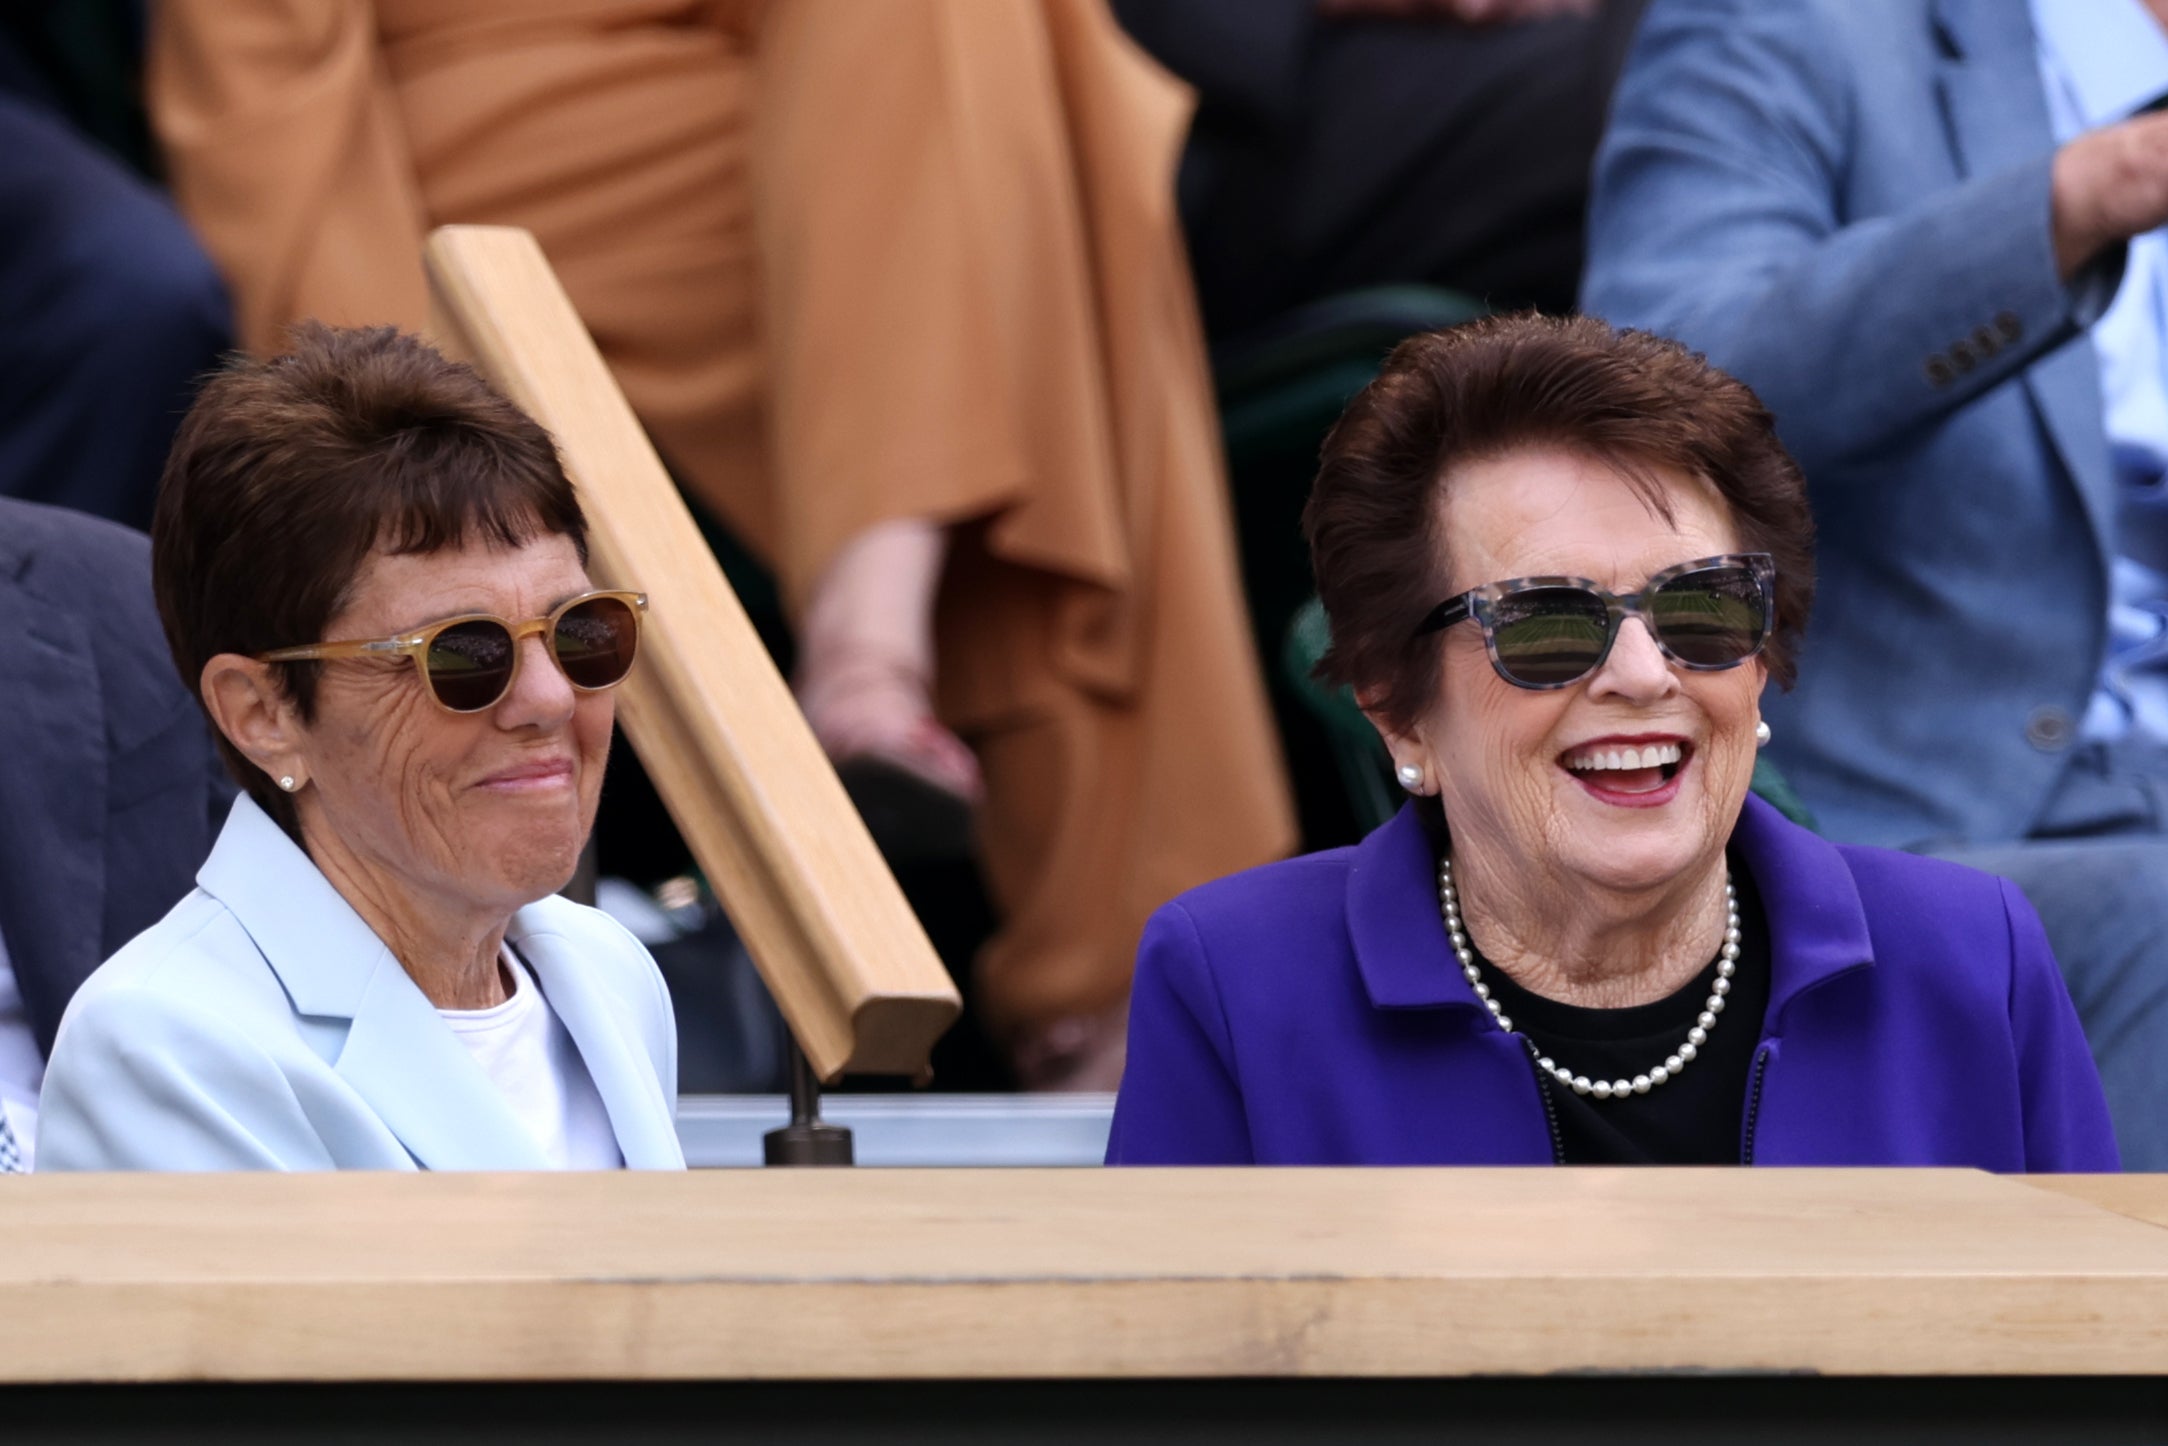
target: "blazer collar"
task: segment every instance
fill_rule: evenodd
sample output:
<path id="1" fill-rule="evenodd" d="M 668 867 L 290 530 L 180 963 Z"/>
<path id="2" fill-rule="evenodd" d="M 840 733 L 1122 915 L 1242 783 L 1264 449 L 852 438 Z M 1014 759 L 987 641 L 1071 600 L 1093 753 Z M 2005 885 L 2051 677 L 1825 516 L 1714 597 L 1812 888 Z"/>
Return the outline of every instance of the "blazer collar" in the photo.
<path id="1" fill-rule="evenodd" d="M 644 1043 L 633 1037 L 595 977 L 593 960 L 582 959 L 579 947 L 564 935 L 550 929 L 538 906 L 516 913 L 508 935 L 534 974 L 547 1000 L 567 1028 L 606 1108 L 620 1150 L 629 1169 L 681 1169 L 684 1162 L 672 1108 Z"/>
<path id="2" fill-rule="evenodd" d="M 1359 971 L 1375 1008 L 1485 1008 L 1469 986 L 1451 950 L 1441 922 L 1430 838 L 1411 802 L 1356 846 L 1347 885 L 1346 920 Z"/>
<path id="3" fill-rule="evenodd" d="M 1440 920 L 1429 838 L 1410 804 L 1357 845 L 1347 887 L 1346 917 L 1359 971 L 1374 1008 L 1482 1008 L 1452 954 Z M 1749 795 L 1731 840 L 1761 895 L 1771 935 L 1772 973 L 1769 1020 L 1776 1021 L 1793 998 L 1827 978 L 1873 961 L 1868 925 L 1854 879 L 1839 849 L 1813 833 L 1793 824 L 1760 798 Z"/>
<path id="4" fill-rule="evenodd" d="M 1771 991 L 1767 1017 L 1772 1031 L 1790 1002 L 1804 991 L 1840 973 L 1874 963 L 1870 928 L 1854 876 L 1841 850 L 1817 834 L 1790 821 L 1762 798 L 1749 794 L 1734 832 L 1731 845 L 1753 879 L 1767 918 L 1772 954 Z"/>
<path id="5" fill-rule="evenodd" d="M 1935 77 L 1953 156 L 1960 175 L 1975 179 L 2049 156 L 2055 146 L 2028 6 L 2021 0 L 1934 0 L 1934 23 L 1941 53 Z M 2102 420 L 2104 412 L 2096 353 L 2090 345 L 2070 345 L 2041 356 L 2025 369 L 2024 384 L 2043 426 L 2075 484 L 2084 511 L 2103 556 L 2113 555 L 2115 501 L 2113 468 Z M 2111 297 L 2120 278 L 2122 250 L 2118 247 L 2098 279 L 2103 298 Z"/>
<path id="6" fill-rule="evenodd" d="M 197 883 L 233 914 L 282 984 L 298 1014 L 349 1020 L 348 1033 L 332 1066 L 384 1122 L 419 1163 L 430 1168 L 533 1170 L 547 1168 L 547 1159 L 499 1091 L 386 946 L 283 830 L 245 795 L 238 798 Z"/>

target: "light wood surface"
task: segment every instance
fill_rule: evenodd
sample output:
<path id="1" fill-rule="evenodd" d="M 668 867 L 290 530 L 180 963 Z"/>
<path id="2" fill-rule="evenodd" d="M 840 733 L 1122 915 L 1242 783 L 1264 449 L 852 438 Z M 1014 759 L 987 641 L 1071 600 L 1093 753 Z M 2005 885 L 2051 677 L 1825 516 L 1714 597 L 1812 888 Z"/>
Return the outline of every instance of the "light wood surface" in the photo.
<path id="1" fill-rule="evenodd" d="M 2168 1373 L 2168 1232 L 2024 1182 L 1959 1171 L 799 1171 L 623 1176 L 39 1176 L 0 1183 L 0 1379 L 19 1380 L 1363 1376 L 1701 1370 L 1878 1374 Z"/>
<path id="2" fill-rule="evenodd" d="M 530 233 L 514 228 L 460 226 L 436 230 L 425 252 L 437 307 L 437 343 L 470 359 L 552 433 L 585 505 L 591 529 L 592 573 L 603 586 L 644 589 L 652 599 L 640 665 L 620 693 L 619 719 L 817 1073 L 919 1074 L 933 1042 L 960 1012 L 960 998 L 662 465 Z"/>
<path id="3" fill-rule="evenodd" d="M 2026 1178 L 2026 1184 L 2085 1201 L 2098 1207 L 2158 1226 L 2168 1227 L 2168 1174 L 2148 1174 L 2035 1176 Z"/>

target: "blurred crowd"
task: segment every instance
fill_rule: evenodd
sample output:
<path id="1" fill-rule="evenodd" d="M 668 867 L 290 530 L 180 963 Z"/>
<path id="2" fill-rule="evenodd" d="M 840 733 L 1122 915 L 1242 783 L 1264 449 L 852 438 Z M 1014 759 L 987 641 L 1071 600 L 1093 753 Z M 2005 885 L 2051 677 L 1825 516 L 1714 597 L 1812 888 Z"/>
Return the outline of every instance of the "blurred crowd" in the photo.
<path id="1" fill-rule="evenodd" d="M 0 15 L 0 573 L 33 624 L 0 644 L 0 1102 L 26 1142 L 58 1019 L 86 975 L 185 894 L 232 794 L 151 610 L 146 544 L 168 449 L 198 380 L 232 350 L 272 357 L 302 321 L 431 330 L 422 239 L 444 223 L 532 230 L 786 669 L 807 717 L 968 994 L 976 1052 L 953 1054 L 943 1083 L 1110 1090 L 1121 1077 L 1136 942 L 1156 907 L 1209 879 L 1357 837 L 1380 817 L 1386 754 L 1312 678 L 1299 616 L 1311 590 L 1298 513 L 1326 425 L 1402 334 L 1481 312 L 1584 313 L 1679 340 L 1755 390 L 1808 480 L 1820 587 L 1791 690 L 1766 702 L 1772 782 L 1829 838 L 1942 854 L 2015 880 L 2039 909 L 2099 1065 L 2126 1164 L 2168 1169 L 2168 1049 L 2168 807 L 2168 115 L 2168 0 L 1972 0 L 340 0 L 88 0 Z M 602 802 L 596 860 L 677 984 L 687 1089 L 762 1005 L 715 980 L 732 952 L 644 780 L 620 757 Z"/>

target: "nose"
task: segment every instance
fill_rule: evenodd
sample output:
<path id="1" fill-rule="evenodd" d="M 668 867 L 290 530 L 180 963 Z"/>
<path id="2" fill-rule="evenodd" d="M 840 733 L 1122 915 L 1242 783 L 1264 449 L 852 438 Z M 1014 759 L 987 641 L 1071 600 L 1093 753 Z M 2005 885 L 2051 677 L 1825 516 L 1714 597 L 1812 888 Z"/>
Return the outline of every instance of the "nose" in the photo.
<path id="1" fill-rule="evenodd" d="M 1589 680 L 1589 695 L 1593 698 L 1613 698 L 1637 704 L 1654 703 L 1676 692 L 1680 686 L 1677 674 L 1640 617 L 1625 619 L 1604 663 Z"/>
<path id="2" fill-rule="evenodd" d="M 498 726 L 509 729 L 531 727 L 551 732 L 568 724 L 577 702 L 577 692 L 557 665 L 541 635 L 530 635 L 520 640 L 519 666 L 512 685 L 495 709 Z"/>

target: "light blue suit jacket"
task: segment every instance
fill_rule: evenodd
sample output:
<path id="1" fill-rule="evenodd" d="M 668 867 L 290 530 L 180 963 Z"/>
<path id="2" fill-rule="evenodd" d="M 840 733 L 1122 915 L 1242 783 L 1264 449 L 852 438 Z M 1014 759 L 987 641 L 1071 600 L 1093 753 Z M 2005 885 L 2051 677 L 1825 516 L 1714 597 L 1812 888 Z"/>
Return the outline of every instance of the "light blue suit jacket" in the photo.
<path id="1" fill-rule="evenodd" d="M 546 1169 L 540 1145 L 389 950 L 295 843 L 246 796 L 237 801 L 193 892 L 92 974 L 62 1019 L 41 1098 L 37 1157 L 39 1169 Z M 643 947 L 606 915 L 553 897 L 519 910 L 507 933 L 574 1041 L 601 1095 L 627 1165 L 634 1168 L 683 1168 L 675 1127 L 676 1041 L 671 1004 L 658 969 Z"/>
<path id="2" fill-rule="evenodd" d="M 1615 323 L 1674 335 L 1756 388 L 1810 479 L 1819 531 L 1819 592 L 1795 694 L 1765 698 L 1774 755 L 1836 838 L 1887 845 L 2016 839 L 2028 832 L 2060 774 L 2102 658 L 2115 501 L 2096 360 L 2082 333 L 2120 278 L 2121 248 L 2071 287 L 2058 280 L 2049 229 L 2052 140 L 2026 0 L 1654 0 L 1615 100 L 1612 126 L 1598 158 L 1583 306 Z"/>

